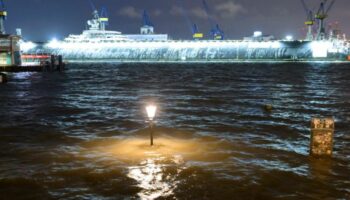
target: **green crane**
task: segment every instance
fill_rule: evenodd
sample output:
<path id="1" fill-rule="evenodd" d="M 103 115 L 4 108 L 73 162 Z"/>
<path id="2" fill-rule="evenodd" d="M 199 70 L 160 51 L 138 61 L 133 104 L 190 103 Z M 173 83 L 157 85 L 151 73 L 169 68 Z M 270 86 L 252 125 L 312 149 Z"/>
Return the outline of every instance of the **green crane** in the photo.
<path id="1" fill-rule="evenodd" d="M 316 39 L 317 40 L 325 40 L 326 38 L 326 32 L 324 24 L 325 19 L 328 18 L 328 14 L 329 12 L 332 8 L 336 0 L 332 0 L 329 4 L 327 0 L 321 0 L 320 6 L 314 18 L 318 20 L 318 25 L 319 25 L 317 34 Z"/>

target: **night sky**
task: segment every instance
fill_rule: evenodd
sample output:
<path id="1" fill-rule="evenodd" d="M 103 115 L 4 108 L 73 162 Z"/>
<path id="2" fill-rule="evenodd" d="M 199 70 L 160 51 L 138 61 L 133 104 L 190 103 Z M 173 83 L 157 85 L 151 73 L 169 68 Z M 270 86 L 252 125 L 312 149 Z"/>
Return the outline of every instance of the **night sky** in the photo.
<path id="1" fill-rule="evenodd" d="M 233 39 L 239 39 L 245 36 L 252 35 L 253 31 L 260 30 L 267 34 L 271 34 L 277 37 L 283 37 L 289 33 L 300 38 L 303 34 L 303 25 L 306 15 L 299 0 L 207 0 L 215 17 L 217 21 L 225 32 L 226 38 Z M 8 9 L 9 15 L 6 25 L 7 32 L 14 33 L 16 28 L 22 28 L 23 34 L 26 40 L 44 41 L 54 37 L 61 39 L 65 37 L 70 33 L 79 34 L 85 27 L 86 20 L 90 18 L 92 10 L 88 0 L 4 0 Z M 189 39 L 191 36 L 191 31 L 187 21 L 180 9 L 181 5 L 178 0 L 92 0 L 98 9 L 105 5 L 109 11 L 110 25 L 108 29 L 121 31 L 124 33 L 138 33 L 140 25 L 142 24 L 141 15 L 145 8 L 149 13 L 158 33 L 168 33 L 173 39 Z M 204 11 L 201 0 L 182 0 L 185 8 L 192 21 L 198 24 L 200 30 L 205 33 L 209 32 L 210 24 Z M 350 28 L 349 24 L 350 16 L 350 4 L 349 0 L 338 0 L 330 12 L 329 22 L 339 21 L 341 29 L 346 33 L 350 34 Z M 316 8 L 321 0 L 306 0 L 311 8 Z"/>

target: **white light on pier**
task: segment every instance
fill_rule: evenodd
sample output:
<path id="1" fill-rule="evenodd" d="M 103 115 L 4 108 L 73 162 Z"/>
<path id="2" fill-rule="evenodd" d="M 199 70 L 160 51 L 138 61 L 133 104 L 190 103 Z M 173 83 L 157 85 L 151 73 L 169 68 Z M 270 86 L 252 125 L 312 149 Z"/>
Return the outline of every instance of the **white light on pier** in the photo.
<path id="1" fill-rule="evenodd" d="M 311 43 L 311 47 L 313 58 L 326 58 L 328 55 L 329 50 L 332 46 L 332 44 L 330 42 L 326 41 L 314 41 L 312 42 Z"/>
<path id="2" fill-rule="evenodd" d="M 54 48 L 58 48 L 60 43 L 59 42 L 56 38 L 52 38 L 54 39 L 51 39 L 47 45 L 49 46 L 47 47 Z"/>
<path id="3" fill-rule="evenodd" d="M 25 51 L 25 52 L 32 49 L 36 47 L 36 43 L 35 45 L 34 43 L 30 41 L 28 41 L 24 42 L 26 41 L 20 41 L 20 47 L 21 51 Z"/>
<path id="4" fill-rule="evenodd" d="M 287 35 L 286 38 L 287 41 L 292 41 L 293 40 L 293 36 L 291 35 Z"/>

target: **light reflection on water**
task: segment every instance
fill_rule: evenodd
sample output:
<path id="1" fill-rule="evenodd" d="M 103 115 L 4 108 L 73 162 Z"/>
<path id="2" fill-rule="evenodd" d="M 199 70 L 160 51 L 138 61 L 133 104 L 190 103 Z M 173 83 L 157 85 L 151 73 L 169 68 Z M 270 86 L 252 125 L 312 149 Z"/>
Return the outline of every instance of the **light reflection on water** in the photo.
<path id="1" fill-rule="evenodd" d="M 128 177 L 135 179 L 138 183 L 138 186 L 143 190 L 138 194 L 140 198 L 145 199 L 155 199 L 160 197 L 164 197 L 174 195 L 173 191 L 176 186 L 177 180 L 173 177 L 176 177 L 176 173 L 169 176 L 163 173 L 165 167 L 169 167 L 169 165 L 177 165 L 173 167 L 176 168 L 177 173 L 181 173 L 181 167 L 177 166 L 183 164 L 183 159 L 179 156 L 175 157 L 171 159 L 172 163 L 168 163 L 164 164 L 163 162 L 168 159 L 158 154 L 151 153 L 147 156 L 151 156 L 150 157 L 142 161 L 139 166 L 129 167 Z"/>

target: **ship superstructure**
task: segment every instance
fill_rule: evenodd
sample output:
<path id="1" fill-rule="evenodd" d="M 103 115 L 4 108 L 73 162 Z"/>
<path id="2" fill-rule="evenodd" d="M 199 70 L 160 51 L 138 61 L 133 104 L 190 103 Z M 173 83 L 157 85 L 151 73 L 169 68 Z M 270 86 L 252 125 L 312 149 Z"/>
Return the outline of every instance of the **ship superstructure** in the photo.
<path id="1" fill-rule="evenodd" d="M 102 17 L 100 17 L 98 12 L 96 9 L 93 13 L 93 17 L 92 19 L 87 21 L 87 25 L 88 29 L 83 31 L 83 33 L 79 35 L 69 35 L 66 39 L 65 37 L 64 42 L 71 43 L 105 43 L 112 42 L 125 41 L 129 40 L 126 36 L 122 35 L 122 33 L 118 31 L 110 31 L 105 29 L 106 25 L 105 22 L 108 21 L 108 18 Z"/>

